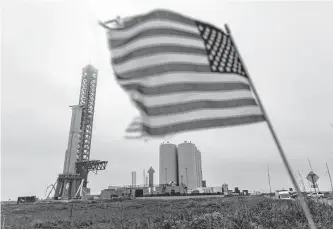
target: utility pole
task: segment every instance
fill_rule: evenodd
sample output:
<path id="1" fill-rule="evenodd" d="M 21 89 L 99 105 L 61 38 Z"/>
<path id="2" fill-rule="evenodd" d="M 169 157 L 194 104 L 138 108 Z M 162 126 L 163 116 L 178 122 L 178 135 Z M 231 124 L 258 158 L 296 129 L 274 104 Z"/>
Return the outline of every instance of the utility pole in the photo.
<path id="1" fill-rule="evenodd" d="M 270 177 L 269 164 L 268 166 L 268 179 L 270 191 L 270 195 L 269 193 L 270 197 L 272 192 L 271 189 Z"/>
<path id="2" fill-rule="evenodd" d="M 326 162 L 327 171 L 329 176 L 331 186 L 332 196 L 333 194 L 333 187 L 332 180 L 329 169 L 328 165 Z"/>

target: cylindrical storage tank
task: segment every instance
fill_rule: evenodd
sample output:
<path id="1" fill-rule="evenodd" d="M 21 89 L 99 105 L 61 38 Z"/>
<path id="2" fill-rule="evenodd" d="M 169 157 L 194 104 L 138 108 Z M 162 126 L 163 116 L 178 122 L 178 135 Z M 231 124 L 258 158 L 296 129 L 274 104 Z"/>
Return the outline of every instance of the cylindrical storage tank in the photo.
<path id="1" fill-rule="evenodd" d="M 162 184 L 166 184 L 171 182 L 172 181 L 176 182 L 178 185 L 178 175 L 177 171 L 178 167 L 177 162 L 177 146 L 173 144 L 169 143 L 164 143 L 160 145 L 159 166 L 159 183 Z"/>
<path id="2" fill-rule="evenodd" d="M 196 150 L 196 164 L 197 168 L 196 173 L 197 171 L 197 187 L 202 187 L 202 168 L 201 153 L 199 150 Z"/>
<path id="3" fill-rule="evenodd" d="M 200 184 L 201 180 L 202 180 L 200 175 L 201 159 L 198 152 L 199 152 L 194 144 L 187 142 L 185 142 L 178 145 L 178 176 L 179 182 L 187 186 L 188 190 L 197 188 L 202 186 L 202 184 Z"/>

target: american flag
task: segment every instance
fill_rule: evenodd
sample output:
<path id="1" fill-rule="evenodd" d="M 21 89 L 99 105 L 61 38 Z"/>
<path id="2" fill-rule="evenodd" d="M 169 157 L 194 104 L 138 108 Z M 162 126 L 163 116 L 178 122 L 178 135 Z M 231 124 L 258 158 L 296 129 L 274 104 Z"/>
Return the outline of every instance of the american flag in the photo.
<path id="1" fill-rule="evenodd" d="M 173 133 L 217 127 L 233 126 L 264 121 L 264 116 L 252 93 L 247 75 L 236 50 L 229 36 L 221 30 L 210 24 L 167 10 L 156 10 L 124 20 L 121 27 L 108 29 L 108 43 L 111 54 L 113 67 L 117 80 L 121 86 L 129 95 L 141 114 L 141 127 L 135 129 L 142 132 L 147 136 L 163 136 Z"/>

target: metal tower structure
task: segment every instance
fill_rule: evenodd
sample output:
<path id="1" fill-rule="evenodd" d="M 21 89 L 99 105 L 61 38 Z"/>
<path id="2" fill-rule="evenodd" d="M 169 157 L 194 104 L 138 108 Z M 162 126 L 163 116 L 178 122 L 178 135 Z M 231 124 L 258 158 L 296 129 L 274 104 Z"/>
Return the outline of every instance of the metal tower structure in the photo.
<path id="1" fill-rule="evenodd" d="M 80 93 L 79 104 L 82 108 L 81 129 L 82 131 L 77 151 L 76 158 L 77 159 L 76 168 L 77 173 L 80 174 L 84 181 L 82 186 L 86 189 L 88 181 L 87 180 L 89 171 L 105 170 L 108 161 L 90 160 L 90 154 L 92 135 L 93 124 L 95 104 L 96 93 L 97 83 L 97 78 L 98 70 L 91 65 L 87 65 L 84 69 L 83 67 Z"/>
<path id="2" fill-rule="evenodd" d="M 81 139 L 82 139 L 78 147 L 77 154 L 77 161 L 88 161 L 90 157 L 90 151 L 92 135 L 92 131 L 94 114 L 95 103 L 97 83 L 97 69 L 90 65 L 88 65 L 83 69 L 82 76 L 80 93 L 79 104 L 83 108 L 82 112 L 81 127 L 82 132 Z"/>
<path id="3" fill-rule="evenodd" d="M 77 197 L 79 188 L 87 189 L 88 177 L 88 173 L 91 171 L 97 173 L 98 170 L 105 170 L 108 161 L 90 160 L 90 156 L 92 136 L 95 102 L 96 97 L 97 79 L 98 70 L 91 65 L 88 65 L 83 68 L 79 101 L 79 105 L 72 106 L 72 117 L 68 145 L 66 152 L 63 174 L 60 174 L 57 181 L 57 186 L 55 190 L 54 198 L 67 198 L 69 199 Z"/>

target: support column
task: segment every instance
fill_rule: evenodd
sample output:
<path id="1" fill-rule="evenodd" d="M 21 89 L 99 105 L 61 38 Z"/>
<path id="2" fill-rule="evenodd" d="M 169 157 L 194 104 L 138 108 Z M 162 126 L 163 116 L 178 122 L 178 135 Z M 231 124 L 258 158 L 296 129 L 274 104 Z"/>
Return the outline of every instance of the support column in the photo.
<path id="1" fill-rule="evenodd" d="M 71 189 L 71 198 L 75 198 L 76 196 L 75 195 L 77 190 L 76 181 L 77 180 L 72 180 L 71 185 L 72 186 Z"/>

